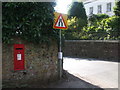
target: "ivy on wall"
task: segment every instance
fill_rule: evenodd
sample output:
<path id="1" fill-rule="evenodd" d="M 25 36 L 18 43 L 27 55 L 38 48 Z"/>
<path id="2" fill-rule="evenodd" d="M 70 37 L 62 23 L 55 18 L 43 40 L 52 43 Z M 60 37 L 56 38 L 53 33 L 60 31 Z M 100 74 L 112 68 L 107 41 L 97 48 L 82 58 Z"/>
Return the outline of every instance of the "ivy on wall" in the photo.
<path id="1" fill-rule="evenodd" d="M 19 37 L 30 42 L 37 43 L 45 42 L 49 42 L 49 39 L 52 38 L 57 39 L 58 35 L 58 32 L 52 28 L 53 24 L 53 21 L 54 15 L 53 15 L 55 3 L 53 2 L 20 2 L 9 2 L 5 3 L 5 1 L 2 5 L 2 38 L 3 43 L 11 43 L 14 37 Z"/>

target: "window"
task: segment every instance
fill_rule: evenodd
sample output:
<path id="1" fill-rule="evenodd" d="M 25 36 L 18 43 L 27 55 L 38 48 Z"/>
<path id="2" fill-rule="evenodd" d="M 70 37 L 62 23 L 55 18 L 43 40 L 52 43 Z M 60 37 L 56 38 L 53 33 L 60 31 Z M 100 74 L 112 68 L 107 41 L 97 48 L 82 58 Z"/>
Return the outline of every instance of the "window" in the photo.
<path id="1" fill-rule="evenodd" d="M 89 9 L 89 13 L 90 15 L 93 14 L 93 7 L 90 7 Z"/>
<path id="2" fill-rule="evenodd" d="M 98 5 L 98 13 L 102 13 L 102 6 L 100 5 Z"/>
<path id="3" fill-rule="evenodd" d="M 111 10 L 111 3 L 107 3 L 107 12 L 110 12 Z"/>

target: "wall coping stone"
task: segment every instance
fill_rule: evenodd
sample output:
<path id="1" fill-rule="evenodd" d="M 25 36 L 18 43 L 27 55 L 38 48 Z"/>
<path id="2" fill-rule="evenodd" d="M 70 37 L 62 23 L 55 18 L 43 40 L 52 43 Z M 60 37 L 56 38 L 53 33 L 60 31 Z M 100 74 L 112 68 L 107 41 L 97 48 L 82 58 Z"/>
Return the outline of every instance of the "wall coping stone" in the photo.
<path id="1" fill-rule="evenodd" d="M 65 40 L 65 42 L 105 42 L 116 43 L 120 43 L 120 40 Z"/>

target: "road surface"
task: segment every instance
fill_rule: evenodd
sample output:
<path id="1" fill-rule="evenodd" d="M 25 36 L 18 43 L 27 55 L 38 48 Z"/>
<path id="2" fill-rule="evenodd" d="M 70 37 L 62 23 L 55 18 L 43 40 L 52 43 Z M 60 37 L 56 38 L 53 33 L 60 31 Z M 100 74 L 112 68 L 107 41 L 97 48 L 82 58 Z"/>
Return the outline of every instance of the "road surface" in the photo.
<path id="1" fill-rule="evenodd" d="M 73 58 L 69 58 L 65 57 L 63 63 L 63 68 L 71 74 L 79 78 L 96 86 L 98 86 L 102 88 L 118 88 L 118 63 L 116 62 L 105 61 L 97 60 L 89 59 Z"/>

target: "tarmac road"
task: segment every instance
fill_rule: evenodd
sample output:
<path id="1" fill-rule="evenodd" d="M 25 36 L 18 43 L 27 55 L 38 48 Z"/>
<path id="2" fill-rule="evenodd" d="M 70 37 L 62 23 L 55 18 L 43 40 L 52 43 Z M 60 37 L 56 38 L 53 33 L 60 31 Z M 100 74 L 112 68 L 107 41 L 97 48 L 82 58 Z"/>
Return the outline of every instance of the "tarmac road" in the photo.
<path id="1" fill-rule="evenodd" d="M 102 88 L 118 88 L 118 62 L 103 61 L 99 60 L 88 59 L 74 58 L 70 58 L 64 57 L 63 66 L 64 70 L 68 71 L 71 74 L 77 77 L 90 83 L 94 85 L 98 86 Z"/>

